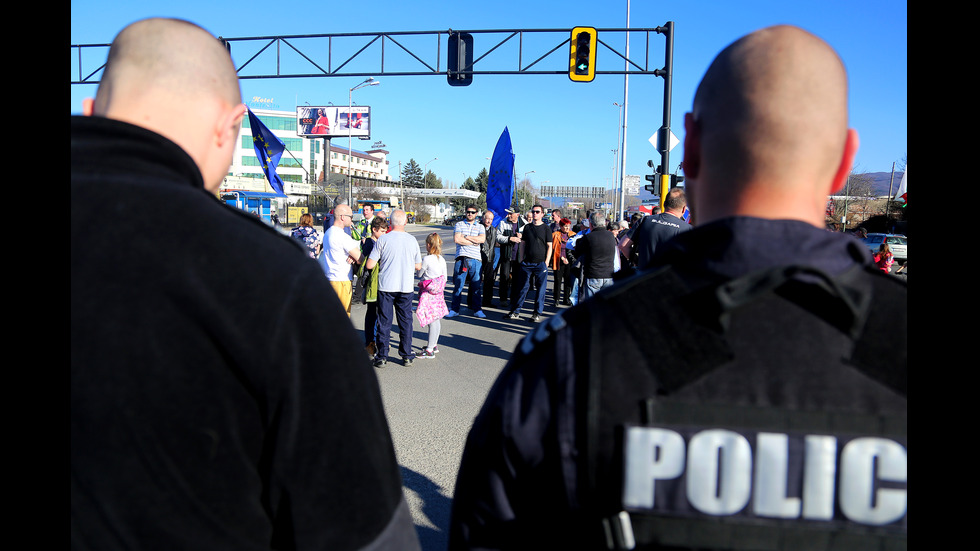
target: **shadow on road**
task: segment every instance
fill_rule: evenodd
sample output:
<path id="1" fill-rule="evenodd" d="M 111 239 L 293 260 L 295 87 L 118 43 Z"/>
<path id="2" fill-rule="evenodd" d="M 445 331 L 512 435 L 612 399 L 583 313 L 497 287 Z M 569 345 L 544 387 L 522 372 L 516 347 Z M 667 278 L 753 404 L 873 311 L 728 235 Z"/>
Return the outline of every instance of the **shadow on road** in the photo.
<path id="1" fill-rule="evenodd" d="M 422 502 L 422 512 L 428 519 L 434 527 L 420 525 L 416 520 L 415 525 L 421 546 L 423 551 L 444 551 L 448 546 L 448 532 L 452 499 L 443 494 L 440 486 L 424 475 L 401 465 L 401 473 L 404 487 L 416 493 Z"/>

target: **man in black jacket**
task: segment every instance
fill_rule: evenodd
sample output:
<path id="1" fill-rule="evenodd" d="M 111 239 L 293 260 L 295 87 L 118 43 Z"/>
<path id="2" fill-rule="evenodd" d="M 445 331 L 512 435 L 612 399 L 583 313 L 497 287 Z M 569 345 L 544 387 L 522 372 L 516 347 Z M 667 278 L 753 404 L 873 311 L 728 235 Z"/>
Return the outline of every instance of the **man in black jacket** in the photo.
<path id="1" fill-rule="evenodd" d="M 492 306 L 492 301 L 494 286 L 494 282 L 497 270 L 499 264 L 495 264 L 496 256 L 496 252 L 501 243 L 498 239 L 498 229 L 494 224 L 494 215 L 492 211 L 486 210 L 483 215 L 482 220 L 485 233 L 485 240 L 481 245 L 481 270 L 483 301 L 483 305 Z"/>
<path id="2" fill-rule="evenodd" d="M 518 235 L 525 224 L 517 211 L 510 209 L 505 209 L 507 214 L 503 222 L 498 226 L 498 234 L 502 239 L 500 247 L 499 274 L 499 297 L 501 304 L 513 309 L 517 293 L 520 289 L 517 283 L 520 272 L 520 239 Z"/>
<path id="3" fill-rule="evenodd" d="M 343 308 L 317 264 L 306 257 L 300 245 L 248 214 L 220 203 L 214 195 L 228 171 L 244 112 L 234 66 L 223 44 L 199 27 L 181 20 L 148 19 L 129 25 L 114 40 L 95 100 L 85 101 L 84 116 L 71 118 L 71 547 L 81 549 L 410 549 L 418 546 L 407 506 L 377 384 Z"/>
<path id="4" fill-rule="evenodd" d="M 684 166 L 697 227 L 658 247 L 653 265 L 663 267 L 627 279 L 551 319 L 526 337 L 495 384 L 470 433 L 457 480 L 450 531 L 450 549 L 898 549 L 907 547 L 907 292 L 905 284 L 872 269 L 868 251 L 851 237 L 823 230 L 825 199 L 845 184 L 858 143 L 856 131 L 848 129 L 846 72 L 839 57 L 825 42 L 801 29 L 781 25 L 749 34 L 722 51 L 705 74 L 685 122 Z"/>
<path id="5" fill-rule="evenodd" d="M 613 274 L 618 266 L 618 244 L 615 237 L 606 227 L 601 214 L 593 213 L 590 218 L 590 226 L 594 229 L 586 235 L 578 240 L 575 250 L 583 265 L 582 268 L 585 281 L 584 298 L 588 298 L 594 295 L 602 289 L 613 284 Z"/>

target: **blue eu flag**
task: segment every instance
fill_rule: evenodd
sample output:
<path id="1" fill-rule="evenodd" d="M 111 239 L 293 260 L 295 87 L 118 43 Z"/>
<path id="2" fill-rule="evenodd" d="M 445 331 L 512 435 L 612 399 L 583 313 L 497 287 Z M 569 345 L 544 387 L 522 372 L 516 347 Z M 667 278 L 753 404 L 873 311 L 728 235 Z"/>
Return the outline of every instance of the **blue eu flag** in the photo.
<path id="1" fill-rule="evenodd" d="M 496 145 L 491 161 L 489 178 L 486 195 L 487 208 L 494 213 L 494 219 L 500 221 L 504 218 L 506 209 L 511 205 L 514 189 L 514 155 L 508 130 L 506 126 Z"/>
<path id="2" fill-rule="evenodd" d="M 248 113 L 253 139 L 253 144 L 256 155 L 260 161 L 263 171 L 274 190 L 281 195 L 285 196 L 283 182 L 276 172 L 281 156 L 285 149 L 284 143 L 269 130 L 249 108 Z"/>

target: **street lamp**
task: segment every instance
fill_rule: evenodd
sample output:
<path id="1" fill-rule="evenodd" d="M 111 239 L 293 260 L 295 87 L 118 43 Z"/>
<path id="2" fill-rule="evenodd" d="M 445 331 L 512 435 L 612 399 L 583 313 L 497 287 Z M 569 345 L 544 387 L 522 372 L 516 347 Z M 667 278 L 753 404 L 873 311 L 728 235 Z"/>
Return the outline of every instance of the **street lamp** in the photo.
<path id="1" fill-rule="evenodd" d="M 528 174 L 535 173 L 535 171 L 533 170 L 524 173 L 524 178 L 523 176 L 522 180 L 524 184 L 526 195 L 529 193 L 528 186 L 529 188 L 527 177 Z M 523 211 L 523 198 L 521 201 L 521 206 Z"/>
<path id="2" fill-rule="evenodd" d="M 349 89 L 349 108 L 347 114 L 347 124 L 349 141 L 348 154 L 348 174 L 349 191 L 348 202 L 352 209 L 354 208 L 353 202 L 352 179 L 352 170 L 351 166 L 352 156 L 352 134 L 351 123 L 352 95 L 353 91 L 363 87 L 380 85 L 380 81 L 375 80 L 372 76 L 356 86 Z"/>
<path id="3" fill-rule="evenodd" d="M 613 105 L 619 107 L 619 115 L 617 123 L 618 132 L 617 143 L 617 147 L 614 151 L 615 160 L 614 177 L 619 173 L 619 178 L 615 181 L 620 191 L 619 196 L 619 207 L 618 212 L 621 217 L 625 209 L 625 190 L 624 177 L 622 172 L 624 168 L 624 164 L 621 160 L 620 156 L 620 152 L 625 150 L 623 134 L 624 127 L 623 112 L 625 101 L 623 105 L 615 101 Z"/>
<path id="4" fill-rule="evenodd" d="M 427 166 L 438 159 L 439 158 L 435 158 L 424 164 L 423 178 L 423 182 L 424 188 L 427 188 L 427 182 L 425 181 L 425 177 L 427 174 Z"/>

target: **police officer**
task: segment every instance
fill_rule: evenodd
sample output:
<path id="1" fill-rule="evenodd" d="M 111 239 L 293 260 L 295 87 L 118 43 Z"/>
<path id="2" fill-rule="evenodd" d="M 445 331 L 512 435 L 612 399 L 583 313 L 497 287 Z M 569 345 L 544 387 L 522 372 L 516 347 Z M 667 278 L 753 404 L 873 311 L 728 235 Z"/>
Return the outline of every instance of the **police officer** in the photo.
<path id="1" fill-rule="evenodd" d="M 542 324 L 525 338 L 494 386 L 469 435 L 456 486 L 450 532 L 450 549 L 576 548 L 823 549 L 877 549 L 907 547 L 907 292 L 903 283 L 874 272 L 867 252 L 853 238 L 822 230 L 825 199 L 845 183 L 859 141 L 847 125 L 846 74 L 839 56 L 822 40 L 796 27 L 780 26 L 754 32 L 724 49 L 706 72 L 685 122 L 685 166 L 692 209 L 700 225 L 657 248 L 653 269 L 619 283 Z"/>

